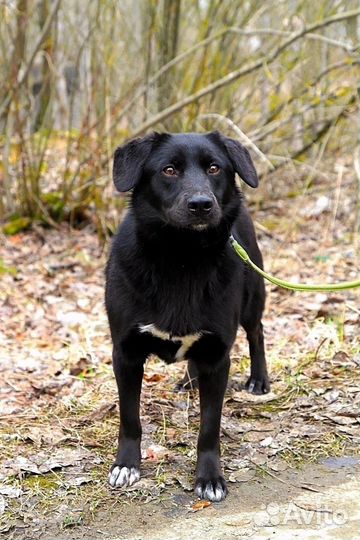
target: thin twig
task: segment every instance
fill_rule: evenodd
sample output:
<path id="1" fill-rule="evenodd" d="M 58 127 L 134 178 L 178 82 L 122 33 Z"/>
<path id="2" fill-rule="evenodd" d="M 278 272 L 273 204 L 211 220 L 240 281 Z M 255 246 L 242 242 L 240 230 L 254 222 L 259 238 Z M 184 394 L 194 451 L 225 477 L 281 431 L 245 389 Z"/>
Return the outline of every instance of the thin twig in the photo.
<path id="1" fill-rule="evenodd" d="M 314 144 L 320 141 L 332 127 L 336 125 L 340 118 L 341 118 L 348 113 L 350 107 L 355 103 L 356 99 L 355 95 L 353 95 L 348 102 L 336 116 L 327 121 L 323 127 L 314 135 L 308 143 L 307 143 L 299 150 L 290 155 L 288 159 L 283 161 L 276 165 L 274 169 L 270 171 L 263 173 L 259 174 L 260 179 L 264 174 L 271 174 L 283 166 L 284 164 L 293 162 L 297 158 L 308 150 Z"/>
<path id="2" fill-rule="evenodd" d="M 356 228 L 356 234 L 358 241 L 358 252 L 360 252 L 360 145 L 357 150 L 357 156 L 354 156 L 354 169 L 358 182 L 358 199 L 357 203 L 358 207 L 358 218 Z M 360 130 L 360 116 L 358 111 L 359 127 Z M 360 87 L 359 85 L 358 92 L 360 98 Z M 359 143 L 360 141 L 360 132 L 359 134 Z"/>
<path id="3" fill-rule="evenodd" d="M 287 123 L 288 119 L 283 120 L 276 122 L 272 122 L 280 113 L 283 109 L 288 108 L 290 104 L 304 96 L 309 90 L 314 88 L 320 81 L 320 80 L 330 72 L 334 70 L 352 67 L 356 65 L 360 66 L 360 60 L 353 59 L 350 64 L 348 60 L 334 63 L 329 66 L 319 73 L 316 78 L 307 85 L 300 93 L 292 95 L 288 100 L 282 103 L 264 120 L 263 125 L 257 128 L 250 133 L 251 140 L 259 140 L 270 134 L 273 131 Z M 299 111 L 301 115 L 303 111 Z"/>
<path id="4" fill-rule="evenodd" d="M 212 118 L 221 120 L 228 124 L 235 132 L 248 148 L 251 148 L 260 158 L 263 161 L 272 169 L 276 168 L 266 156 L 240 128 L 229 118 L 223 115 L 215 113 L 210 113 L 208 114 L 201 114 L 198 118 Z"/>
<path id="5" fill-rule="evenodd" d="M 329 231 L 333 234 L 334 234 L 335 225 L 339 204 L 340 200 L 341 188 L 343 178 L 344 170 L 344 166 L 339 164 L 338 169 L 338 173 L 336 185 L 333 210 L 331 224 L 329 227 Z M 327 236 L 327 234 L 326 233 L 325 236 L 325 240 Z"/>

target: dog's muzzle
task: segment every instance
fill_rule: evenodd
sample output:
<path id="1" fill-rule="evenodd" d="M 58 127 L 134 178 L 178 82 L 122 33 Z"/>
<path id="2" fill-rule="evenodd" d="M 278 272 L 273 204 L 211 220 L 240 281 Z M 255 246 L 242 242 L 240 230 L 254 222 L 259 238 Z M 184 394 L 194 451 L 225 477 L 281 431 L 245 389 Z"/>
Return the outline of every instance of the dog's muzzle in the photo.
<path id="1" fill-rule="evenodd" d="M 169 222 L 177 226 L 194 229 L 200 231 L 205 229 L 210 226 L 215 226 L 219 223 L 221 216 L 221 211 L 218 202 L 213 194 L 203 193 L 196 192 L 198 193 L 184 194 L 181 198 L 177 199 L 176 203 L 166 212 Z"/>

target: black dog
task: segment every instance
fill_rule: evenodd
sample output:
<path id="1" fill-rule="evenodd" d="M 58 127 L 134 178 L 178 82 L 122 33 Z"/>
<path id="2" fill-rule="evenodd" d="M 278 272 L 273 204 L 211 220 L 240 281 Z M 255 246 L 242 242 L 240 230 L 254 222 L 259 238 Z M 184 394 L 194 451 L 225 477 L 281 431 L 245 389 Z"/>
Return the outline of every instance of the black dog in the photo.
<path id="1" fill-rule="evenodd" d="M 263 279 L 245 266 L 230 245 L 229 235 L 233 234 L 257 265 L 263 265 L 252 223 L 235 182 L 235 171 L 251 187 L 258 186 L 258 178 L 248 151 L 240 143 L 215 132 L 206 134 L 153 134 L 131 141 L 115 151 L 113 172 L 115 185 L 121 193 L 133 189 L 132 205 L 114 240 L 107 268 L 106 303 L 113 344 L 113 364 L 120 397 L 120 418 L 119 447 L 115 462 L 110 471 L 109 482 L 112 487 L 131 485 L 140 478 L 140 459 L 141 425 L 139 415 L 139 405 L 144 362 L 152 352 L 168 363 L 188 359 L 190 378 L 196 377 L 200 394 L 201 423 L 198 441 L 195 493 L 202 498 L 220 502 L 226 495 L 227 487 L 221 472 L 219 435 L 222 405 L 230 363 L 229 355 L 239 324 L 245 329 L 250 348 L 251 374 L 246 384 L 247 390 L 259 394 L 269 391 L 261 320 L 265 298 Z M 187 385 L 190 381 L 185 377 L 183 384 Z"/>

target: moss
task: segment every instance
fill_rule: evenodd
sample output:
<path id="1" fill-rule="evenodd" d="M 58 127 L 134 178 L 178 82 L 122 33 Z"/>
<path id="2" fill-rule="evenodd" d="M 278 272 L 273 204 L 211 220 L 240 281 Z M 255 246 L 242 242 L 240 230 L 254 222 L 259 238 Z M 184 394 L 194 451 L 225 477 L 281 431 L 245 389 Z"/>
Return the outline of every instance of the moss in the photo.
<path id="1" fill-rule="evenodd" d="M 64 199 L 63 195 L 59 192 L 52 192 L 50 193 L 45 193 L 41 195 L 41 201 L 44 205 L 49 213 L 51 217 L 57 221 L 60 221 L 64 216 L 65 207 L 64 206 Z"/>
<path id="2" fill-rule="evenodd" d="M 8 266 L 0 256 L 0 275 L 2 274 L 6 274 L 15 275 L 17 274 L 17 270 L 16 268 L 12 266 Z"/>
<path id="3" fill-rule="evenodd" d="M 28 488 L 32 490 L 53 490 L 59 488 L 59 476 L 54 473 L 48 473 L 44 475 L 31 475 L 24 478 L 22 482 L 22 487 Z"/>
<path id="4" fill-rule="evenodd" d="M 31 224 L 31 218 L 27 217 L 17 217 L 7 222 L 2 226 L 2 230 L 4 234 L 9 236 L 14 235 L 20 232 L 29 228 Z"/>

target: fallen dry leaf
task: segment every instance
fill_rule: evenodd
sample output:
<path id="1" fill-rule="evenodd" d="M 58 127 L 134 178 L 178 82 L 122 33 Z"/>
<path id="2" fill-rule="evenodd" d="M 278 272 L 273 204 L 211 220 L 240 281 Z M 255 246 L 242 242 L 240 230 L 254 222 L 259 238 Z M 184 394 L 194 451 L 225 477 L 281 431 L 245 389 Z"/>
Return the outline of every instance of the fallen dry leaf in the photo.
<path id="1" fill-rule="evenodd" d="M 153 444 L 146 448 L 144 458 L 149 460 L 152 461 L 159 461 L 164 459 L 169 456 L 168 455 L 169 453 L 168 449 L 163 446 L 157 444 Z"/>
<path id="2" fill-rule="evenodd" d="M 247 482 L 251 480 L 255 477 L 256 473 L 254 469 L 248 469 L 250 468 L 246 469 L 242 469 L 231 473 L 228 478 L 230 482 Z"/>
<path id="3" fill-rule="evenodd" d="M 211 506 L 211 502 L 206 500 L 200 500 L 193 504 L 191 508 L 192 508 L 193 512 L 196 512 L 208 507 Z"/>
<path id="4" fill-rule="evenodd" d="M 30 440 L 38 446 L 47 445 L 54 446 L 69 440 L 70 436 L 65 434 L 62 429 L 49 426 L 31 426 L 25 433 L 25 438 Z"/>
<path id="5" fill-rule="evenodd" d="M 85 374 L 89 368 L 92 364 L 91 360 L 88 356 L 86 357 L 81 357 L 75 364 L 71 366 L 70 371 L 70 375 L 74 376 L 78 376 L 81 374 Z"/>
<path id="6" fill-rule="evenodd" d="M 165 379 L 165 375 L 163 374 L 158 373 L 154 373 L 150 375 L 144 373 L 144 380 L 145 380 L 147 384 L 154 384 Z"/>
<path id="7" fill-rule="evenodd" d="M 82 423 L 86 423 L 99 421 L 104 419 L 108 414 L 114 410 L 116 406 L 116 402 L 108 402 L 110 403 L 105 403 L 98 408 L 93 411 L 88 415 L 84 417 L 79 421 Z"/>
<path id="8" fill-rule="evenodd" d="M 81 448 L 60 448 L 53 451 L 49 454 L 46 452 L 40 452 L 27 458 L 21 455 L 16 457 L 16 458 L 5 461 L 1 474 L 5 477 L 21 475 L 22 473 L 43 474 L 51 471 L 55 469 L 66 467 L 77 464 L 83 460 L 88 459 L 93 460 L 94 456 L 87 449 L 79 447 Z"/>
<path id="9" fill-rule="evenodd" d="M 267 463 L 268 468 L 272 470 L 273 471 L 278 472 L 286 470 L 288 467 L 287 463 L 285 461 L 281 460 L 277 461 L 278 460 L 274 461 L 271 461 Z"/>

